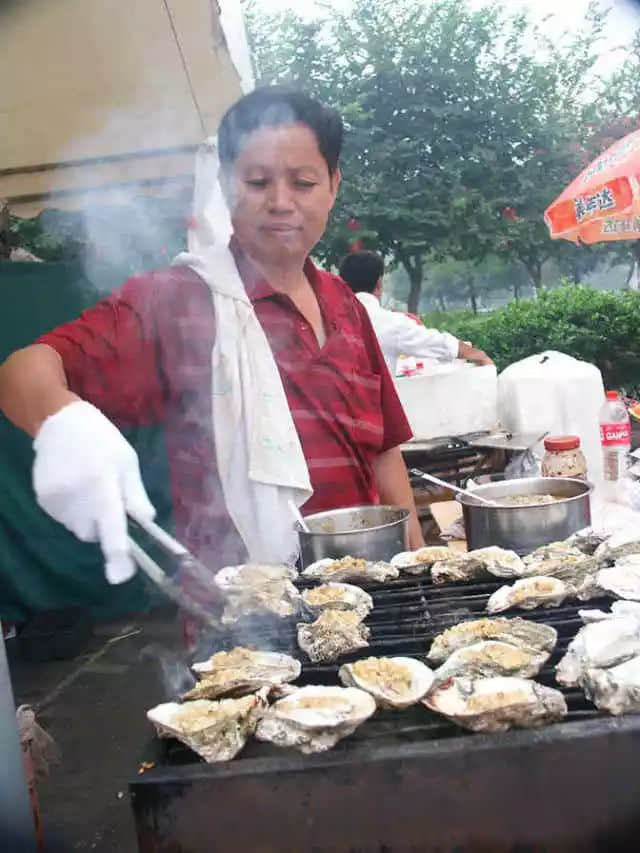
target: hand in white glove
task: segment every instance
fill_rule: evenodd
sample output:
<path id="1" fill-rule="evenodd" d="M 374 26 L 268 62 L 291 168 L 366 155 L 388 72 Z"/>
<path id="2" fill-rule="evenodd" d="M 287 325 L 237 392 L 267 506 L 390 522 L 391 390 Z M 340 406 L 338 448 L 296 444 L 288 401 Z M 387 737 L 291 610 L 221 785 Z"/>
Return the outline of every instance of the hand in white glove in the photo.
<path id="1" fill-rule="evenodd" d="M 33 484 L 39 506 L 84 542 L 99 541 L 105 558 L 105 572 L 108 582 L 115 584 L 129 580 L 135 572 L 135 566 L 128 549 L 126 512 L 150 521 L 156 514 L 142 483 L 137 454 L 116 427 L 94 406 L 83 400 L 67 405 L 44 421 L 34 440 L 35 458 L 33 470 Z"/>

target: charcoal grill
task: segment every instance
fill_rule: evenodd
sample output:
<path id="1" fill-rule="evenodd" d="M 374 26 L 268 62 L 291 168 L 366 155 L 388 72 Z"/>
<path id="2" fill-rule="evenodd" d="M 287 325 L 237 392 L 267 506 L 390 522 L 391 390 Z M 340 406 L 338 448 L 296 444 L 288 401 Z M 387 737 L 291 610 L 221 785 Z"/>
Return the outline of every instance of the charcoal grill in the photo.
<path id="1" fill-rule="evenodd" d="M 155 763 L 155 768 L 132 782 L 130 787 L 141 853 L 216 853 L 220 851 L 347 853 L 412 853 L 419 851 L 508 853 L 542 851 L 629 851 L 640 849 L 640 715 L 614 719 L 598 712 L 579 690 L 563 690 L 570 711 L 565 722 L 540 729 L 491 734 L 469 734 L 419 705 L 404 711 L 381 711 L 328 753 L 309 756 L 252 741 L 234 762 L 208 766 L 178 742 L 154 739 L 141 759 Z M 483 615 L 488 597 L 501 583 L 497 581 L 436 586 L 429 579 L 412 577 L 367 587 L 374 600 L 374 609 L 367 621 L 371 629 L 370 648 L 329 665 L 303 664 L 300 684 L 336 683 L 339 664 L 370 655 L 405 655 L 423 658 L 434 636 L 457 622 Z M 559 636 L 557 648 L 538 678 L 541 683 L 557 687 L 552 670 L 581 624 L 576 605 L 517 614 L 555 626 Z M 245 624 L 234 636 L 218 637 L 218 648 L 250 640 L 260 647 L 297 652 L 294 624 L 280 622 L 270 626 Z M 589 606 L 607 608 L 608 600 L 589 602 Z"/>

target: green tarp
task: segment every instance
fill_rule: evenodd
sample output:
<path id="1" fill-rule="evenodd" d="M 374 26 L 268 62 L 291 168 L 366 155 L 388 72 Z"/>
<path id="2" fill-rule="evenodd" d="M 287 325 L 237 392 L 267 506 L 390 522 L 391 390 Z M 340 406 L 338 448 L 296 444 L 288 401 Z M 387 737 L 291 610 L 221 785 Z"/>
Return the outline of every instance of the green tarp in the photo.
<path id="1" fill-rule="evenodd" d="M 76 604 L 88 605 L 96 618 L 108 619 L 144 609 L 155 600 L 155 595 L 140 575 L 124 585 L 112 587 L 104 580 L 99 547 L 81 543 L 37 507 L 31 487 L 32 452 L 30 439 L 16 429 L 0 414 L 0 618 L 10 621 L 21 621 L 34 610 Z M 38 335 L 72 318 L 119 285 L 124 277 L 116 269 L 104 267 L 91 270 L 90 278 L 81 264 L 0 262 L 0 363 L 12 351 L 33 341 Z M 139 453 L 146 486 L 157 509 L 159 523 L 170 524 L 170 508 L 164 438 L 160 428 L 131 431 L 127 436 Z"/>

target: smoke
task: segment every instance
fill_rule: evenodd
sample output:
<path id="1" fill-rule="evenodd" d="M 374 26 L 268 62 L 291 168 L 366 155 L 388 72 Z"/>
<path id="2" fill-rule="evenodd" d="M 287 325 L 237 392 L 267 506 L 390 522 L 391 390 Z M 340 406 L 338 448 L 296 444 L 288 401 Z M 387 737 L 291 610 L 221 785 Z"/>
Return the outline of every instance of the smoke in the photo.
<path id="1" fill-rule="evenodd" d="M 178 699 L 195 685 L 196 679 L 185 660 L 173 650 L 164 647 L 157 643 L 150 643 L 140 653 L 140 660 L 150 661 L 158 675 L 158 679 L 163 688 L 163 695 L 166 700 L 172 701 Z M 205 659 L 197 657 L 198 660 Z"/>

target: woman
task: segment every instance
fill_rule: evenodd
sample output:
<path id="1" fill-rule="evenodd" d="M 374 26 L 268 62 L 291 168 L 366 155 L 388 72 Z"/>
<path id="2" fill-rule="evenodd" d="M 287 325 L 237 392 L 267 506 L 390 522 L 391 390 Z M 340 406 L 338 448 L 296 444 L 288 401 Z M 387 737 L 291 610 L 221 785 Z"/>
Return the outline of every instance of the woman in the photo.
<path id="1" fill-rule="evenodd" d="M 423 544 L 400 446 L 411 434 L 365 310 L 340 279 L 317 269 L 308 257 L 323 233 L 340 184 L 339 158 L 343 131 L 341 117 L 303 94 L 271 86 L 244 97 L 228 111 L 219 128 L 220 185 L 229 212 L 223 209 L 215 174 L 201 193 L 200 219 L 190 237 L 190 250 L 171 267 L 129 279 L 119 291 L 27 348 L 12 354 L 0 369 L 0 406 L 10 420 L 35 438 L 34 486 L 39 505 L 83 540 L 100 542 L 111 582 L 127 580 L 134 570 L 127 550 L 126 513 L 150 519 L 154 512 L 141 482 L 136 454 L 117 428 L 161 422 L 165 426 L 177 535 L 212 569 L 245 559 L 286 559 L 291 521 L 283 512 L 283 496 L 293 494 L 306 512 L 381 501 L 411 509 L 411 546 Z"/>

